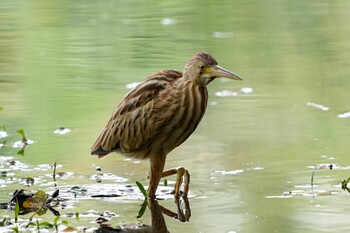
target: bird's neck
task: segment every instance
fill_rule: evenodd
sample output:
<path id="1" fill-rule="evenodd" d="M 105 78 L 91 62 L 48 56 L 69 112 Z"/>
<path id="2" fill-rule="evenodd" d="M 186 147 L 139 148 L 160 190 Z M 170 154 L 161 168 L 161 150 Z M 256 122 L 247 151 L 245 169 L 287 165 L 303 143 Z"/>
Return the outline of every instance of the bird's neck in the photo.
<path id="1" fill-rule="evenodd" d="M 195 75 L 191 75 L 191 73 L 186 72 L 186 69 L 185 72 L 183 74 L 183 80 L 184 82 L 189 81 L 190 81 L 195 84 L 199 86 L 204 86 L 204 87 L 212 81 L 214 79 L 211 77 L 196 77 Z"/>

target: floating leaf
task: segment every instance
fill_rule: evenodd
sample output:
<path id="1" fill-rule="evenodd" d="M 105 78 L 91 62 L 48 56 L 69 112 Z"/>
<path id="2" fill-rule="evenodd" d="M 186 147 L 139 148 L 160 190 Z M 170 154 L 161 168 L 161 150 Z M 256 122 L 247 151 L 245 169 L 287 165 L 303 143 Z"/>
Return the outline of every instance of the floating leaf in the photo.
<path id="1" fill-rule="evenodd" d="M 46 193 L 44 191 L 40 190 L 39 190 L 35 193 L 35 197 L 41 198 L 44 199 L 46 198 Z"/>
<path id="2" fill-rule="evenodd" d="M 32 209 L 40 209 L 45 204 L 46 198 L 47 197 L 45 192 L 41 190 L 38 190 L 34 195 L 34 197 L 30 198 L 23 202 L 23 208 Z"/>
<path id="3" fill-rule="evenodd" d="M 41 199 L 40 198 L 32 197 L 34 198 L 30 198 L 23 202 L 23 208 L 28 209 L 39 209 L 42 205 L 43 203 Z"/>
<path id="4" fill-rule="evenodd" d="M 48 228 L 52 228 L 52 224 L 48 222 L 42 222 L 37 225 L 39 226 Z"/>
<path id="5" fill-rule="evenodd" d="M 47 208 L 42 208 L 40 209 L 35 213 L 39 216 L 43 216 L 42 215 L 46 214 L 47 210 Z"/>
<path id="6" fill-rule="evenodd" d="M 147 192 L 144 187 L 140 182 L 136 181 L 136 184 L 144 196 L 146 199 L 147 197 Z"/>

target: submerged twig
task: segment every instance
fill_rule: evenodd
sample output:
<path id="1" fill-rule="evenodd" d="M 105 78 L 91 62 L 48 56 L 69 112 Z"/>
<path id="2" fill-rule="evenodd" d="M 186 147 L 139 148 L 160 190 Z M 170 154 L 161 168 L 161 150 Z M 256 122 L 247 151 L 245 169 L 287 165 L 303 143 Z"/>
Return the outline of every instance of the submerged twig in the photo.
<path id="1" fill-rule="evenodd" d="M 314 193 L 313 187 L 314 183 L 314 177 L 316 169 L 316 165 L 315 165 L 312 172 L 311 181 L 311 192 Z"/>
<path id="2" fill-rule="evenodd" d="M 54 164 L 53 177 L 53 179 L 55 183 L 55 187 L 56 185 L 56 161 Z"/>

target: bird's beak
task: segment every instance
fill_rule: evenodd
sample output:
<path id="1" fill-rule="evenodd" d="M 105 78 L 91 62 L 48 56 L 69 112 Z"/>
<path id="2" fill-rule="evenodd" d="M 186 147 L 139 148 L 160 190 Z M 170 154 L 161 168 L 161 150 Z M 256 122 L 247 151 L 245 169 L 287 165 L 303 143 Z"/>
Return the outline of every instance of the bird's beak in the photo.
<path id="1" fill-rule="evenodd" d="M 206 68 L 205 72 L 211 76 L 214 77 L 223 77 L 228 78 L 234 80 L 243 80 L 242 78 L 235 74 L 230 71 L 223 68 L 218 65 L 214 65 Z"/>

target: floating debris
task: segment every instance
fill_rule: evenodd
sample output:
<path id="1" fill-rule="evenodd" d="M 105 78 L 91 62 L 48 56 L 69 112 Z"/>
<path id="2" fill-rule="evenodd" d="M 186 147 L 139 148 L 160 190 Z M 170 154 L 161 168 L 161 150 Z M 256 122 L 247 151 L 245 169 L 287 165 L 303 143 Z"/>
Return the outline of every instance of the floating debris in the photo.
<path id="1" fill-rule="evenodd" d="M 265 198 L 272 199 L 270 198 L 275 198 L 280 199 L 280 198 L 284 199 L 284 198 L 303 197 L 309 197 L 322 196 L 326 196 L 337 195 L 339 192 L 328 190 L 304 190 L 300 189 L 302 190 L 295 190 L 283 192 L 283 194 L 281 195 L 277 195 L 265 196 Z"/>
<path id="2" fill-rule="evenodd" d="M 26 146 L 27 145 L 33 144 L 34 142 L 33 140 L 27 139 L 25 140 L 27 141 L 18 141 L 14 142 L 12 147 L 15 148 L 22 148 Z"/>
<path id="3" fill-rule="evenodd" d="M 307 102 L 307 106 L 313 107 L 319 109 L 323 111 L 328 111 L 330 108 L 326 106 L 319 104 L 311 102 Z"/>
<path id="4" fill-rule="evenodd" d="M 97 218 L 102 217 L 109 218 L 109 219 L 113 217 L 119 217 L 119 215 L 113 212 L 107 211 L 101 212 L 94 210 L 89 210 L 86 212 L 79 213 L 79 218 Z M 72 217 L 76 218 L 76 213 L 65 213 L 67 214 L 63 214 L 60 216 L 69 217 L 73 218 Z M 89 232 L 91 231 L 86 231 Z"/>
<path id="5" fill-rule="evenodd" d="M 47 194 L 43 191 L 39 190 L 35 193 L 29 190 L 25 190 L 21 189 L 22 190 L 16 190 L 13 195 L 11 200 L 7 203 L 0 203 L 1 209 L 6 209 L 12 211 L 16 211 L 16 208 L 19 208 L 18 213 L 20 215 L 29 214 L 27 213 L 35 212 L 32 216 L 36 215 L 40 216 L 45 214 L 48 209 L 50 211 L 57 216 L 61 214 L 52 207 L 57 207 L 60 203 L 60 198 L 58 198 L 59 190 L 56 190 L 51 196 Z"/>
<path id="6" fill-rule="evenodd" d="M 8 136 L 6 131 L 0 131 L 0 138 L 3 138 Z"/>
<path id="7" fill-rule="evenodd" d="M 253 92 L 253 89 L 249 87 L 244 87 L 240 89 L 242 94 L 249 94 Z"/>
<path id="8" fill-rule="evenodd" d="M 239 94 L 235 91 L 225 90 L 222 91 L 216 92 L 215 95 L 221 97 L 236 96 Z"/>
<path id="9" fill-rule="evenodd" d="M 36 165 L 38 166 L 34 168 L 34 170 L 39 171 L 45 171 L 52 170 L 54 167 L 54 165 L 50 164 L 38 164 L 40 165 Z M 57 170 L 58 169 L 64 167 L 61 165 L 56 165 Z"/>
<path id="10" fill-rule="evenodd" d="M 232 170 L 228 171 L 222 170 L 224 171 L 215 171 L 215 173 L 221 173 L 223 175 L 234 175 L 244 172 L 244 170 Z"/>
<path id="11" fill-rule="evenodd" d="M 90 180 L 96 180 L 97 177 L 101 179 L 102 180 L 114 180 L 116 182 L 127 182 L 128 180 L 128 178 L 121 177 L 113 174 L 111 173 L 103 173 L 105 174 L 93 175 L 90 177 Z"/>
<path id="12" fill-rule="evenodd" d="M 71 129 L 63 127 L 61 127 L 53 131 L 53 133 L 61 135 L 63 135 L 71 132 Z"/>
<path id="13" fill-rule="evenodd" d="M 18 154 L 22 154 L 23 156 L 24 152 L 24 149 L 26 145 L 29 145 L 34 143 L 35 142 L 27 138 L 23 129 L 19 129 L 18 131 L 17 129 L 17 133 L 18 133 L 22 136 L 22 140 L 20 141 L 18 141 L 14 142 L 13 146 L 11 147 L 16 148 L 21 148 L 23 149 L 19 151 Z"/>
<path id="14" fill-rule="evenodd" d="M 340 114 L 338 114 L 338 118 L 346 118 L 350 117 L 350 111 Z"/>
<path id="15" fill-rule="evenodd" d="M 28 177 L 20 179 L 23 181 L 19 183 L 21 183 L 21 184 L 29 186 L 33 185 L 35 183 L 35 179 L 32 177 Z"/>
<path id="16" fill-rule="evenodd" d="M 318 164 L 313 166 L 309 166 L 307 167 L 313 169 L 318 170 L 327 170 L 340 169 L 340 166 L 336 164 Z"/>
<path id="17" fill-rule="evenodd" d="M 213 35 L 214 38 L 231 38 L 235 35 L 234 34 L 233 32 L 217 32 L 219 31 L 213 33 Z"/>
<path id="18" fill-rule="evenodd" d="M 132 82 L 134 83 L 130 83 L 125 86 L 129 89 L 132 89 L 136 87 L 140 82 Z"/>
<path id="19" fill-rule="evenodd" d="M 22 162 L 14 160 L 10 161 L 9 160 L 8 166 L 11 170 L 16 171 L 33 171 L 28 165 Z"/>
<path id="20" fill-rule="evenodd" d="M 176 19 L 170 18 L 162 18 L 160 22 L 160 24 L 164 26 L 168 26 L 177 24 L 178 21 Z"/>
<path id="21" fill-rule="evenodd" d="M 66 179 L 74 177 L 75 173 L 73 172 L 57 172 L 56 175 L 56 177 L 60 177 L 62 179 Z M 52 178 L 52 174 L 47 174 L 44 176 L 51 178 Z"/>
<path id="22" fill-rule="evenodd" d="M 215 95 L 221 97 L 238 96 L 240 94 L 249 94 L 253 92 L 253 89 L 249 87 L 245 87 L 241 88 L 232 90 L 224 90 L 216 92 Z"/>

